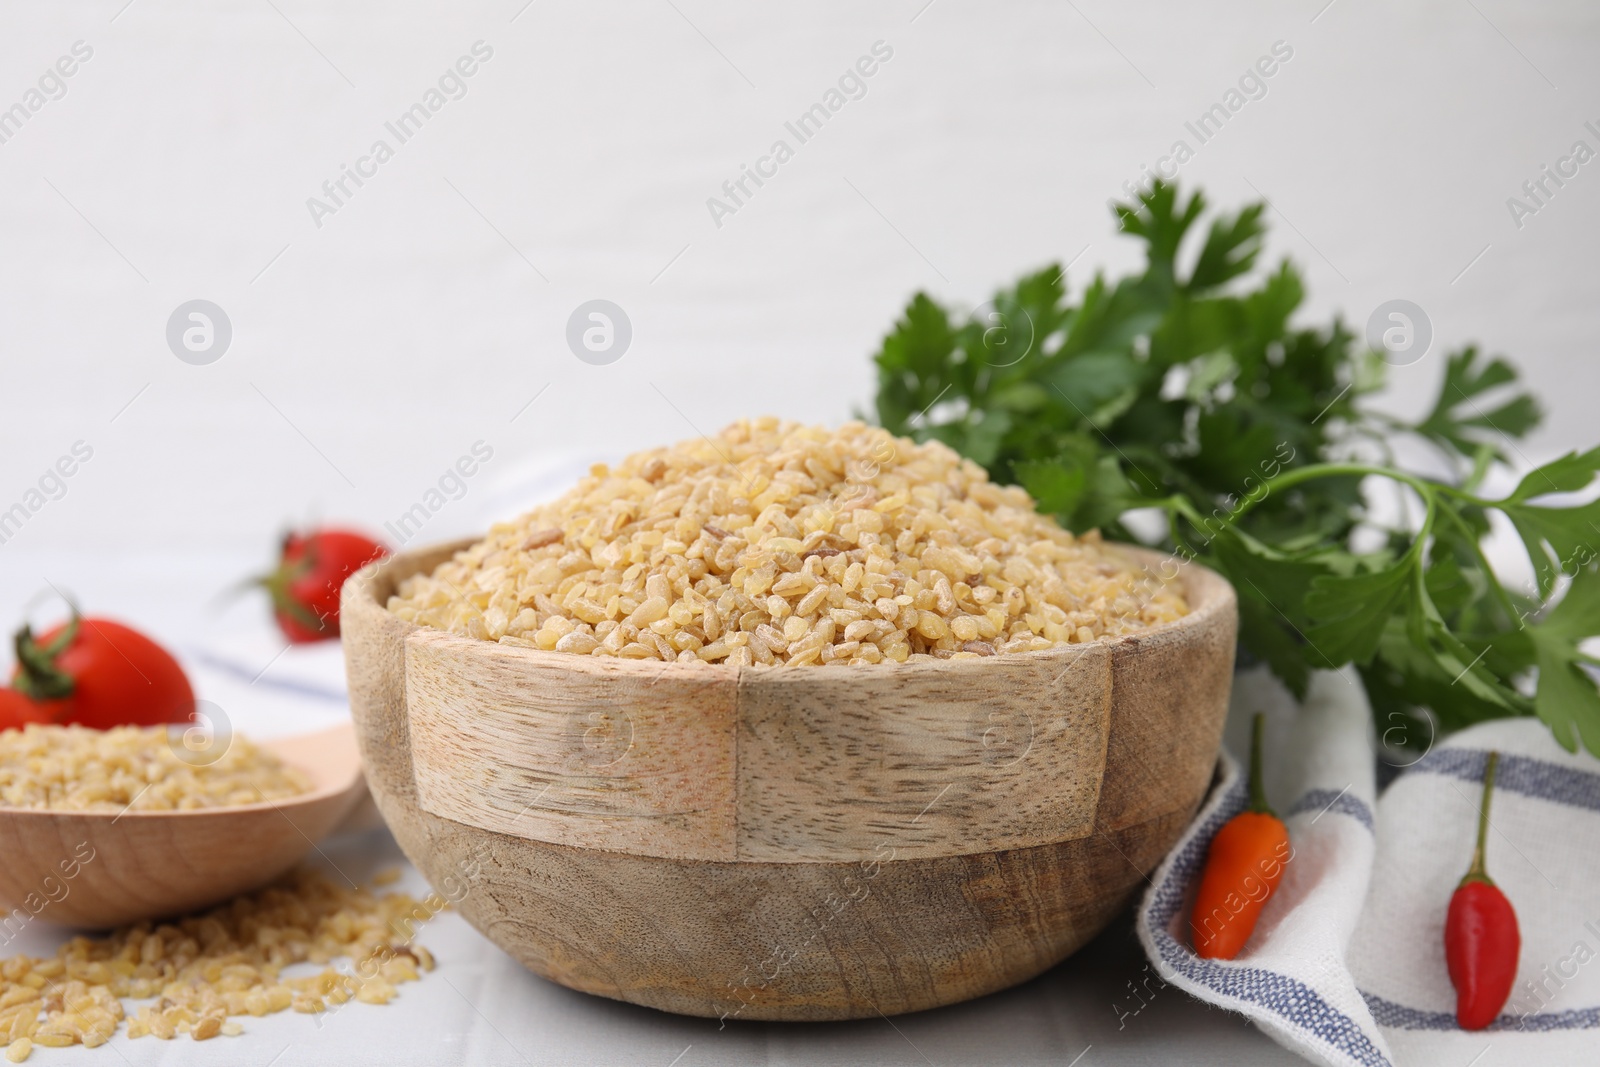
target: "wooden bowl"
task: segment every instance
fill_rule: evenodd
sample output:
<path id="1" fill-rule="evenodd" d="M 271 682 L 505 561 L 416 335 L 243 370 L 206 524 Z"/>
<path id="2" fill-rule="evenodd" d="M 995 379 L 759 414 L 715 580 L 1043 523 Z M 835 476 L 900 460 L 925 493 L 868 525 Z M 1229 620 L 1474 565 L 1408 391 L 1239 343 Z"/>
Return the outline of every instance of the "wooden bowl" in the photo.
<path id="1" fill-rule="evenodd" d="M 458 908 L 478 929 L 535 973 L 575 989 L 684 1014 L 748 1019 L 825 1020 L 896 1014 L 962 1001 L 1022 982 L 1062 960 L 1101 930 L 1138 889 L 1189 820 L 1211 780 L 1231 685 L 1236 623 L 1235 593 L 1219 575 L 1191 563 L 1181 570 L 1192 612 L 1177 622 L 1134 636 L 1005 657 L 857 667 L 691 667 L 554 653 L 481 641 L 404 622 L 384 608 L 400 579 L 434 567 L 470 541 L 395 556 L 345 584 L 341 617 L 352 707 L 371 792 L 404 851 L 435 885 L 466 882 Z M 1132 549 L 1154 568 L 1177 566 L 1163 555 Z"/>
<path id="2" fill-rule="evenodd" d="M 96 928 L 170 916 L 203 908 L 256 888 L 286 872 L 353 813 L 365 796 L 354 733 L 348 723 L 322 731 L 256 742 L 310 776 L 314 789 L 302 795 L 249 805 L 180 811 L 79 812 L 0 807 L 0 938 L 13 933 L 15 924 L 33 918 L 59 924 Z"/>

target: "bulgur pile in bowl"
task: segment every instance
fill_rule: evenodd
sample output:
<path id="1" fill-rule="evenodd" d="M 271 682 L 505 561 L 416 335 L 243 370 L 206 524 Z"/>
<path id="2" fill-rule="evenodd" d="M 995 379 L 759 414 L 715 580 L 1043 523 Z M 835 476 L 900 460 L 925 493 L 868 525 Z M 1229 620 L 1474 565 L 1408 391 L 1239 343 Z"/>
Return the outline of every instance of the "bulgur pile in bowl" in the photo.
<path id="1" fill-rule="evenodd" d="M 103 731 L 76 725 L 30 724 L 19 730 L 0 731 L 0 806 L 65 811 L 169 811 L 238 806 L 288 798 L 311 791 L 313 783 L 303 772 L 285 764 L 276 754 L 263 750 L 241 735 L 213 739 L 216 749 L 191 754 L 168 727 L 121 726 Z"/>
<path id="2" fill-rule="evenodd" d="M 736 422 L 717 435 L 634 453 L 613 468 L 601 463 L 563 496 L 502 525 L 431 572 L 406 578 L 387 607 L 404 620 L 481 639 L 569 653 L 649 660 L 740 665 L 864 664 L 1025 653 L 1140 631 L 1175 620 L 1189 611 L 1181 590 L 1088 533 L 1078 537 L 1039 513 L 1025 490 L 994 484 L 981 467 L 938 442 L 920 444 L 853 421 L 835 430 L 762 418 Z"/>

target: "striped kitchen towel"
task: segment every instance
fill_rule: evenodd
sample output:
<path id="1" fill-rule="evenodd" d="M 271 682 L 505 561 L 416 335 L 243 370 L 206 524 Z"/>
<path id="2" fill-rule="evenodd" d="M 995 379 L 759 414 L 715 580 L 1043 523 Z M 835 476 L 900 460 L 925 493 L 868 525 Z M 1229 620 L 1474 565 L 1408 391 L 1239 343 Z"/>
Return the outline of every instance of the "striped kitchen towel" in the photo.
<path id="1" fill-rule="evenodd" d="M 1528 719 L 1488 722 L 1435 743 L 1418 737 L 1414 755 L 1384 757 L 1405 765 L 1379 799 L 1375 791 L 1375 732 L 1360 680 L 1352 671 L 1316 673 L 1302 707 L 1262 668 L 1237 677 L 1225 745 L 1246 752 L 1249 720 L 1256 711 L 1267 712 L 1267 796 L 1289 827 L 1294 854 L 1246 949 L 1233 961 L 1202 960 L 1188 947 L 1187 908 L 1212 834 L 1247 803 L 1239 762 L 1224 753 L 1212 794 L 1155 876 L 1138 913 L 1138 934 L 1161 977 L 1209 1003 L 1242 1013 L 1273 1038 L 1314 1063 L 1347 1067 L 1586 1065 L 1600 1062 L 1600 759 L 1561 750 L 1541 723 Z M 1517 983 L 1502 1016 L 1486 1031 L 1466 1033 L 1454 1024 L 1455 997 L 1446 972 L 1442 929 L 1450 895 L 1470 862 L 1484 762 L 1490 749 L 1501 752 L 1488 845 L 1489 870 L 1517 910 L 1523 940 Z"/>

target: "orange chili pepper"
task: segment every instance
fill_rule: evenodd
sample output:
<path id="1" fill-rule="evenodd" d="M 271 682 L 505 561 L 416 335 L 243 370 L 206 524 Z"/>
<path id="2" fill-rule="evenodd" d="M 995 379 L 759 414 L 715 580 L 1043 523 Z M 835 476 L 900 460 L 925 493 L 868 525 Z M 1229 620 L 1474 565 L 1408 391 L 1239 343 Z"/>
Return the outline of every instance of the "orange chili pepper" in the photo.
<path id="1" fill-rule="evenodd" d="M 1253 724 L 1249 783 L 1251 807 L 1230 819 L 1213 837 L 1189 922 L 1196 954 L 1204 958 L 1232 959 L 1240 953 L 1253 931 L 1263 907 L 1279 883 L 1292 854 L 1286 826 L 1267 805 L 1261 773 L 1264 714 L 1256 714 Z"/>

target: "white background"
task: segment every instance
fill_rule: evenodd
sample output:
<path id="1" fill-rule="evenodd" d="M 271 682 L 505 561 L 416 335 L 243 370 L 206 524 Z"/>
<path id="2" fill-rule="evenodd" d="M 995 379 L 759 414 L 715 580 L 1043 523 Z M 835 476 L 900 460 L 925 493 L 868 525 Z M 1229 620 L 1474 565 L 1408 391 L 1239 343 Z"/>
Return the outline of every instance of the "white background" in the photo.
<path id="1" fill-rule="evenodd" d="M 1114 236 L 1105 201 L 1161 155 L 1278 40 L 1294 54 L 1181 172 L 1223 207 L 1270 197 L 1271 256 L 1291 256 L 1309 277 L 1311 318 L 1340 313 L 1358 329 L 1379 302 L 1403 296 L 1427 309 L 1437 339 L 1429 357 L 1394 374 L 1390 407 L 1414 412 L 1433 396 L 1445 351 L 1473 339 L 1516 360 L 1548 407 L 1549 421 L 1521 450 L 1529 463 L 1594 443 L 1594 250 L 1600 213 L 1600 163 L 1591 163 L 1519 230 L 1506 200 L 1600 124 L 1600 9 L 1587 2 L 1309 0 L 1180 4 L 895 2 L 762 5 L 686 1 L 440 3 L 98 1 L 4 6 L 0 21 L 0 109 L 15 103 L 79 40 L 94 54 L 0 151 L 0 510 L 11 506 L 79 439 L 94 456 L 0 551 L 0 623 L 49 582 L 71 590 L 92 610 L 130 617 L 187 651 L 254 610 L 218 617 L 212 599 L 231 580 L 266 563 L 282 526 L 320 516 L 377 528 L 408 509 L 477 440 L 495 457 L 420 533 L 420 541 L 471 532 L 514 507 L 536 473 L 695 434 L 755 412 L 835 423 L 871 402 L 870 353 L 914 290 L 973 305 L 1025 269 L 1068 260 L 1074 292 L 1093 271 L 1134 267 L 1135 246 Z M 877 40 L 894 58 L 735 215 L 715 226 L 705 201 L 759 156 Z M 494 57 L 334 215 L 315 225 L 305 201 L 355 159 L 480 39 Z M 632 318 L 633 347 L 610 367 L 580 363 L 563 340 L 569 313 L 590 298 L 615 300 Z M 180 363 L 165 344 L 168 315 L 194 297 L 219 303 L 233 322 L 232 347 L 208 367 Z"/>
<path id="2" fill-rule="evenodd" d="M 1305 268 L 1315 317 L 1338 311 L 1358 327 L 1381 301 L 1404 296 L 1428 310 L 1437 339 L 1433 354 L 1394 376 L 1398 404 L 1415 408 L 1433 391 L 1445 349 L 1473 339 L 1520 362 L 1552 412 L 1529 458 L 1592 442 L 1588 397 L 1600 381 L 1589 347 L 1600 326 L 1590 267 L 1600 213 L 1600 163 L 1587 167 L 1518 231 L 1505 201 L 1571 146 L 1600 115 L 1600 11 L 1593 4 L 1441 0 L 1397 6 L 1359 0 L 1204 4 L 1010 3 L 739 5 L 686 0 L 584 5 L 553 0 L 437 5 L 246 0 L 226 5 L 112 2 L 8 6 L 0 39 L 0 107 L 14 102 L 78 39 L 95 54 L 0 152 L 0 506 L 7 506 L 79 438 L 96 456 L 2 553 L 51 548 L 264 552 L 280 524 L 315 514 L 378 524 L 403 512 L 477 439 L 496 449 L 482 481 L 555 447 L 618 454 L 760 413 L 836 422 L 871 400 L 870 354 L 913 290 L 974 304 L 1025 268 L 1077 258 L 1068 282 L 1134 265 L 1136 246 L 1115 236 L 1105 202 L 1176 139 L 1279 39 L 1294 56 L 1181 172 L 1223 206 L 1270 197 L 1273 247 Z M 716 228 L 705 203 L 880 39 L 895 56 L 743 209 Z M 480 39 L 495 53 L 446 106 L 319 230 L 305 204 Z M 581 364 L 563 342 L 568 313 L 595 296 L 620 303 L 634 323 L 632 349 L 608 368 Z M 193 297 L 218 302 L 234 323 L 231 349 L 210 367 L 182 364 L 164 343 L 168 314 Z M 469 530 L 467 507 L 436 515 L 424 538 Z"/>

